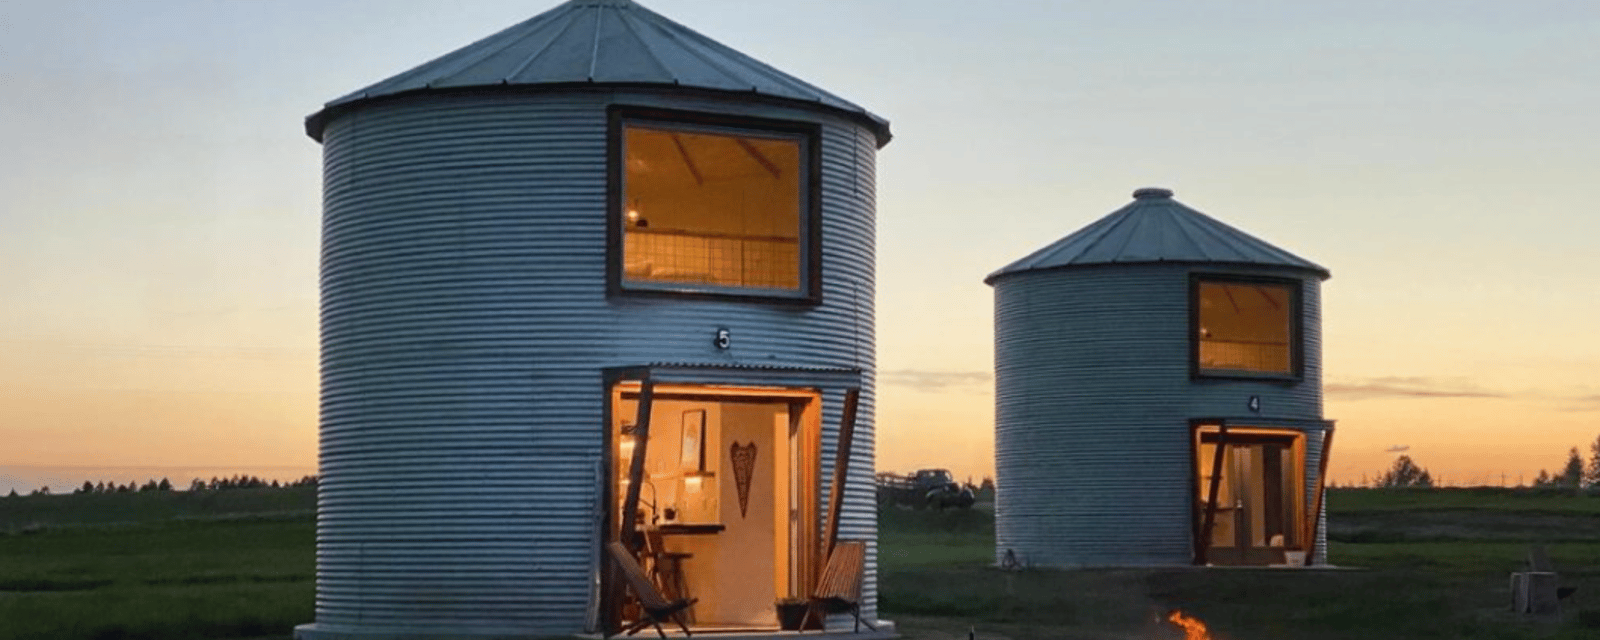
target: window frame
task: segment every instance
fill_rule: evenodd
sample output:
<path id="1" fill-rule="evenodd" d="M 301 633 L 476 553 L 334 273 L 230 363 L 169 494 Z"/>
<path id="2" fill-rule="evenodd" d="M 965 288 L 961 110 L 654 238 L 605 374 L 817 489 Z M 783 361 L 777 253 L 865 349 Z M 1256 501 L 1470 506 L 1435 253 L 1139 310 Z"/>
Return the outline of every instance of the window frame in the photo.
<path id="1" fill-rule="evenodd" d="M 1296 383 L 1304 379 L 1304 310 L 1303 281 L 1297 279 L 1215 273 L 1191 273 L 1189 287 L 1189 355 L 1190 377 L 1195 380 L 1248 380 Z M 1208 369 L 1201 366 L 1200 359 L 1201 338 L 1200 297 L 1201 284 L 1264 285 L 1287 287 L 1289 291 L 1289 371 L 1285 373 L 1226 369 Z"/>
<path id="2" fill-rule="evenodd" d="M 822 173 L 821 126 L 813 123 L 748 116 L 612 104 L 608 110 L 606 216 L 607 245 L 606 274 L 608 297 L 645 297 L 750 302 L 784 305 L 815 306 L 822 303 L 822 232 L 821 181 Z M 799 291 L 791 291 L 681 283 L 665 283 L 642 286 L 624 282 L 624 226 L 622 222 L 625 197 L 625 136 L 627 126 L 635 122 L 662 128 L 738 134 L 741 130 L 756 135 L 775 135 L 798 138 L 800 142 L 800 214 Z"/>

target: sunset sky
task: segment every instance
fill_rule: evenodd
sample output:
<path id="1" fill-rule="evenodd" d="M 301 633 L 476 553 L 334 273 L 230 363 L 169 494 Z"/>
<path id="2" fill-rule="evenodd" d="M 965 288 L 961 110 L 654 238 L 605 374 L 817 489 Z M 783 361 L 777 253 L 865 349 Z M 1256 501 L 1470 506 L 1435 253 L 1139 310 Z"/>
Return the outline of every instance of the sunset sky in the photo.
<path id="1" fill-rule="evenodd" d="M 992 293 L 983 276 L 1125 204 L 1134 187 L 1168 186 L 1180 201 L 1331 269 L 1323 294 L 1327 418 L 1338 420 L 1333 480 L 1358 481 L 1387 467 L 1399 446 L 1449 484 L 1516 484 L 1600 437 L 1600 215 L 1592 203 L 1600 169 L 1600 4 L 1571 2 L 1112 2 L 881 0 L 652 0 L 645 6 L 890 119 L 896 139 L 878 155 L 878 467 L 895 471 L 937 465 L 976 479 L 993 471 Z M 19 0 L 0 10 L 0 491 L 104 479 L 251 473 L 289 478 L 316 470 L 320 147 L 302 133 L 302 119 L 328 101 L 554 7 L 553 0 L 88 1 Z"/>

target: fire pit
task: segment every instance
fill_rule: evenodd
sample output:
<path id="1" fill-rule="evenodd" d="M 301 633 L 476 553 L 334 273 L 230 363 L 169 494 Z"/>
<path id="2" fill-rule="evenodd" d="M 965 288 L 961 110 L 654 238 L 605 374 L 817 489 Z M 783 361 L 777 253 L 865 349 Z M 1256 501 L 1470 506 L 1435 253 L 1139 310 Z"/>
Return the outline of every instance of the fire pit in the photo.
<path id="1" fill-rule="evenodd" d="M 1185 631 L 1185 640 L 1212 640 L 1205 625 L 1201 620 L 1185 614 L 1180 610 L 1174 610 L 1167 616 L 1166 620 Z"/>

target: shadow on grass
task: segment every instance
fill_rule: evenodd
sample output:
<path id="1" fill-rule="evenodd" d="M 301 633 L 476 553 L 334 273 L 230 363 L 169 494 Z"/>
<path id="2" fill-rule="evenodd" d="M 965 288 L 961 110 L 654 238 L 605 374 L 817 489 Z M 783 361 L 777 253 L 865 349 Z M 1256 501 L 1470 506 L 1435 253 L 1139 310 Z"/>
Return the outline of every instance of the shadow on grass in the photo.
<path id="1" fill-rule="evenodd" d="M 170 586 L 122 585 L 84 592 L 39 592 L 13 595 L 0 601 L 0 640 L 114 639 L 211 640 L 291 634 L 293 626 L 313 619 L 313 586 L 308 582 L 288 584 L 254 584 Z"/>
<path id="2" fill-rule="evenodd" d="M 1079 599 L 1074 592 L 1063 590 L 1047 572 L 1021 572 L 1009 573 L 980 568 L 948 569 L 927 568 L 894 572 L 880 577 L 879 609 L 887 613 L 958 617 L 991 622 L 1032 621 L 1053 624 L 1070 624 L 1080 620 Z"/>
<path id="3" fill-rule="evenodd" d="M 277 634 L 283 632 L 283 625 L 262 619 L 246 616 L 236 620 L 222 621 L 189 619 L 142 627 L 115 623 L 95 629 L 88 637 L 92 640 L 140 640 L 250 638 Z"/>
<path id="4" fill-rule="evenodd" d="M 54 592 L 87 591 L 114 584 L 114 580 L 104 579 L 68 579 L 34 578 L 28 578 L 0 579 L 0 592 L 24 593 L 29 592 Z"/>

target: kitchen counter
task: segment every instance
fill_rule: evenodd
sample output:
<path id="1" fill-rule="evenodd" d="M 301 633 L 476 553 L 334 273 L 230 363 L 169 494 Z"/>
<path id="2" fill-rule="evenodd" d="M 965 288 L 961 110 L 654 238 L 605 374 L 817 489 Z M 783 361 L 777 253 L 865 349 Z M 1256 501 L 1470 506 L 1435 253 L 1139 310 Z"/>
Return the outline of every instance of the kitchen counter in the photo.
<path id="1" fill-rule="evenodd" d="M 716 523 L 669 523 L 657 525 L 654 529 L 663 535 L 699 535 L 720 533 L 726 528 L 724 524 Z"/>

